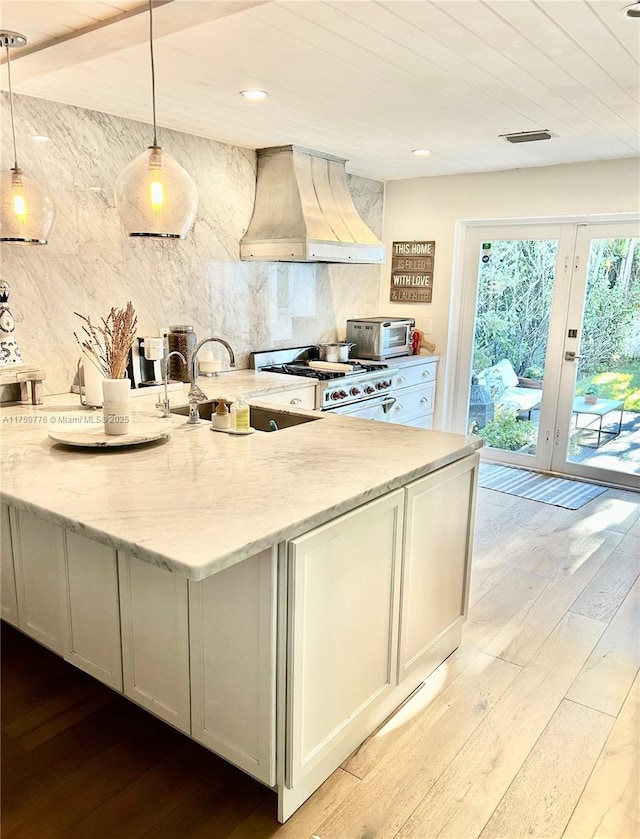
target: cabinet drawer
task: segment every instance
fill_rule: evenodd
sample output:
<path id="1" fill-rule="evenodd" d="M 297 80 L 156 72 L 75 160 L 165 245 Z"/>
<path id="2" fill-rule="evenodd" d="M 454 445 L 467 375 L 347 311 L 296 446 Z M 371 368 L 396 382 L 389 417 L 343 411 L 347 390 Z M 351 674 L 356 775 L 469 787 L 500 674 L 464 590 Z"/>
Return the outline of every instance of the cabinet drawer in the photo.
<path id="1" fill-rule="evenodd" d="M 413 387 L 396 390 L 392 394 L 397 400 L 388 413 L 388 420 L 395 423 L 404 423 L 407 418 L 412 417 L 419 414 L 423 415 L 432 414 L 434 410 L 435 398 L 435 384 L 429 385 L 418 385 Z"/>
<path id="2" fill-rule="evenodd" d="M 420 413 L 403 419 L 402 424 L 407 426 L 425 429 L 432 429 L 433 427 L 434 414 L 430 413 L 428 414 Z"/>
<path id="3" fill-rule="evenodd" d="M 263 402 L 268 404 L 281 405 L 313 410 L 315 407 L 315 385 L 298 388 L 290 390 L 259 395 L 254 397 L 250 397 L 250 401 L 259 403 Z"/>
<path id="4" fill-rule="evenodd" d="M 402 388 L 420 384 L 431 383 L 435 383 L 437 374 L 437 361 L 430 361 L 423 364 L 419 364 L 403 367 L 394 379 L 394 388 Z"/>

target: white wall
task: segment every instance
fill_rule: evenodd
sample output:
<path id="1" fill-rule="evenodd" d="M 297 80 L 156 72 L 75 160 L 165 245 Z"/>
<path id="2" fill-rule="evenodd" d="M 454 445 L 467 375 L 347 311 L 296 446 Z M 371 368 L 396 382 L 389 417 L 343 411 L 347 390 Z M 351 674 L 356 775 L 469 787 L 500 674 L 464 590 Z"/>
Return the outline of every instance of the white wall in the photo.
<path id="1" fill-rule="evenodd" d="M 346 321 L 361 308 L 376 311 L 380 266 L 239 262 L 239 242 L 251 219 L 255 190 L 255 152 L 179 132 L 159 129 L 159 141 L 189 172 L 199 189 L 199 209 L 194 226 L 186 242 L 130 239 L 124 233 L 113 201 L 113 185 L 120 170 L 151 143 L 151 129 L 147 125 L 106 114 L 19 95 L 15 100 L 19 163 L 26 172 L 47 185 L 57 206 L 56 222 L 47 246 L 1 245 L 2 278 L 11 285 L 10 305 L 16 321 L 17 340 L 25 363 L 45 367 L 47 393 L 68 392 L 75 374 L 78 352 L 73 333 L 81 325 L 74 311 L 90 316 L 94 321 L 131 300 L 138 314 L 139 334 L 156 334 L 159 327 L 182 323 L 194 324 L 198 337 L 213 334 L 227 339 L 234 348 L 240 368 L 248 365 L 248 351 L 343 339 Z M 384 183 L 351 176 L 348 183 L 358 210 L 377 235 L 381 235 Z M 2 171 L 12 167 L 11 131 L 2 131 Z M 2 95 L 2 128 L 9 126 L 8 97 Z M 50 142 L 34 143 L 32 134 L 45 134 Z M 227 365 L 227 353 L 216 345 L 212 348 Z"/>
<path id="2" fill-rule="evenodd" d="M 386 184 L 383 236 L 387 249 L 387 264 L 382 268 L 380 303 L 380 314 L 415 317 L 419 329 L 424 318 L 432 318 L 433 327 L 428 339 L 437 344 L 437 351 L 443 358 L 439 375 L 439 387 L 444 380 L 444 355 L 448 340 L 456 221 L 554 217 L 631 212 L 640 211 L 640 160 L 636 158 L 482 174 L 428 178 L 390 182 Z M 436 240 L 432 304 L 411 304 L 389 303 L 391 243 L 405 240 Z M 436 421 L 438 425 L 442 414 L 442 389 L 436 407 Z"/>

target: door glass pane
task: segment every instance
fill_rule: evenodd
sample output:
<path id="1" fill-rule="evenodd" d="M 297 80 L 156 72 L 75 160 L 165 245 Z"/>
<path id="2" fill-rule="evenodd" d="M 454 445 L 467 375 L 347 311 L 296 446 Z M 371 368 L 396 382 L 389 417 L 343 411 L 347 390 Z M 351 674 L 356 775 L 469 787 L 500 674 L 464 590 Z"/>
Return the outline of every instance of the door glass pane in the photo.
<path id="1" fill-rule="evenodd" d="M 485 446 L 532 457 L 536 454 L 539 419 L 558 241 L 554 240 L 495 240 L 482 243 L 479 256 L 478 289 L 470 395 L 467 429 L 484 437 Z"/>
<path id="2" fill-rule="evenodd" d="M 640 238 L 603 238 L 591 240 L 583 321 L 572 408 L 572 431 L 570 435 L 567 456 L 568 462 L 633 474 L 640 474 Z"/>

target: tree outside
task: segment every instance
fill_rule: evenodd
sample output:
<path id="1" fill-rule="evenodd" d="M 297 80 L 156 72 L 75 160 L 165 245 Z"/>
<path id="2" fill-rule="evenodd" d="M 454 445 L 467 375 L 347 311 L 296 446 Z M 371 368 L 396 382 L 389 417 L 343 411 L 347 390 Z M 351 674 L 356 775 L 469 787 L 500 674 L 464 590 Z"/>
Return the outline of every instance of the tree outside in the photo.
<path id="1" fill-rule="evenodd" d="M 557 248 L 554 240 L 506 240 L 487 243 L 482 252 L 490 257 L 480 268 L 473 365 L 476 372 L 508 358 L 519 376 L 537 377 L 544 370 Z M 590 261 L 580 353 L 581 357 L 576 393 L 581 393 L 594 378 L 600 377 L 599 385 L 618 394 L 623 390 L 640 411 L 640 374 L 640 240 L 628 238 L 594 240 Z M 612 367 L 620 368 L 621 376 L 617 378 L 611 375 Z M 531 369 L 538 375 L 531 376 Z"/>

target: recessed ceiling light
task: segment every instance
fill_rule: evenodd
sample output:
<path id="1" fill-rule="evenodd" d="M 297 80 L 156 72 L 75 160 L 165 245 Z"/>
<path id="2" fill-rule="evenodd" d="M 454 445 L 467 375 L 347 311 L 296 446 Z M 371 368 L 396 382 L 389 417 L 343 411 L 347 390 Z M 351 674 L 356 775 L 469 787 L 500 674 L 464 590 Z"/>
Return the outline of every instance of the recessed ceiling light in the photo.
<path id="1" fill-rule="evenodd" d="M 431 154 L 431 150 L 427 149 L 413 149 L 412 153 L 417 156 L 428 156 Z"/>
<path id="2" fill-rule="evenodd" d="M 37 135 L 32 135 L 31 139 L 34 141 L 39 142 L 46 142 L 50 140 L 49 136 L 36 134 Z"/>
<path id="3" fill-rule="evenodd" d="M 254 89 L 250 89 L 248 90 L 243 90 L 239 92 L 241 96 L 247 99 L 256 100 L 262 100 L 267 98 L 268 94 L 266 91 Z"/>

